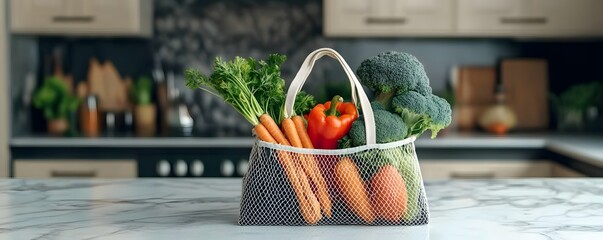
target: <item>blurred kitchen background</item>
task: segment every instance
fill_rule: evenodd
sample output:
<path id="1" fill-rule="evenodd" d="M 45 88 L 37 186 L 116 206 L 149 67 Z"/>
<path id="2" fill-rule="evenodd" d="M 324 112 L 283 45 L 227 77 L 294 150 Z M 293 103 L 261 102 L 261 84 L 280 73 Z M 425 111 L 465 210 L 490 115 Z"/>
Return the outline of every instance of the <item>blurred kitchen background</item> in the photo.
<path id="1" fill-rule="evenodd" d="M 330 47 L 340 51 L 354 70 L 365 58 L 390 50 L 410 52 L 424 64 L 435 93 L 447 99 L 454 107 L 454 123 L 435 140 L 420 138 L 416 144 L 425 179 L 603 176 L 603 79 L 600 60 L 603 53 L 603 1 L 593 0 L 233 0 L 0 0 L 0 85 L 4 98 L 0 102 L 0 176 L 27 178 L 64 177 L 239 177 L 245 174 L 251 143 L 251 127 L 239 114 L 216 97 L 203 91 L 190 91 L 184 86 L 183 71 L 190 66 L 209 74 L 214 57 L 231 58 L 238 55 L 264 59 L 270 53 L 286 54 L 288 59 L 282 70 L 283 78 L 289 82 L 308 53 L 317 48 Z M 315 68 L 305 89 L 322 101 L 337 93 L 346 93 L 345 75 L 334 61 L 322 60 Z"/>

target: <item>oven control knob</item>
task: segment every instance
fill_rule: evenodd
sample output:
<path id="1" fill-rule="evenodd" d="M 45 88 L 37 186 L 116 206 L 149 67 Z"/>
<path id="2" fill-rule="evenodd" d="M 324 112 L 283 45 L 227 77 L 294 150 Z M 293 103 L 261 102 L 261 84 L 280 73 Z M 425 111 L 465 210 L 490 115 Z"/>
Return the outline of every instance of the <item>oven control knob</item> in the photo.
<path id="1" fill-rule="evenodd" d="M 160 160 L 157 164 L 156 168 L 157 174 L 161 177 L 165 177 L 169 176 L 171 169 L 170 163 L 166 160 Z"/>
<path id="2" fill-rule="evenodd" d="M 249 164 L 248 160 L 244 159 L 242 159 L 238 162 L 237 167 L 237 172 L 240 176 L 244 176 L 247 172 L 249 165 Z"/>
<path id="3" fill-rule="evenodd" d="M 233 163 L 230 159 L 226 159 L 222 161 L 221 166 L 221 172 L 222 176 L 228 177 L 233 175 L 235 170 L 235 167 Z"/>
<path id="4" fill-rule="evenodd" d="M 190 171 L 192 176 L 198 177 L 202 176 L 204 171 L 204 165 L 202 161 L 196 159 L 192 162 Z"/>
<path id="5" fill-rule="evenodd" d="M 188 166 L 186 162 L 185 161 L 180 159 L 176 161 L 175 171 L 175 175 L 181 177 L 186 175 L 188 171 Z"/>

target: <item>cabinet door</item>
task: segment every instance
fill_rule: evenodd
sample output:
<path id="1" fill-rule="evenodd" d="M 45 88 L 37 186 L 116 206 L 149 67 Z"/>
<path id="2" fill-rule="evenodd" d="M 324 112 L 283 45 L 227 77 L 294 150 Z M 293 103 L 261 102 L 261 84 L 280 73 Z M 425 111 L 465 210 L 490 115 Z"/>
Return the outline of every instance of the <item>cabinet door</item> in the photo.
<path id="1" fill-rule="evenodd" d="M 556 163 L 552 165 L 552 176 L 554 177 L 571 178 L 586 177 L 585 175 L 574 170 L 566 167 L 562 165 Z"/>
<path id="2" fill-rule="evenodd" d="M 449 34 L 453 32 L 455 23 L 453 14 L 454 8 L 453 1 L 447 0 L 395 0 L 394 3 L 394 7 L 395 13 L 394 18 L 406 20 L 394 26 L 394 32 L 401 34 L 415 34 L 419 35 L 424 34 L 429 35 L 433 34 L 436 35 Z"/>
<path id="3" fill-rule="evenodd" d="M 508 0 L 504 1 L 496 0 L 458 0 L 457 11 L 458 9 L 458 29 L 459 33 L 464 35 L 495 36 L 510 36 L 515 37 L 528 36 L 571 36 L 592 35 L 596 33 L 595 28 L 596 0 Z"/>
<path id="4" fill-rule="evenodd" d="M 139 0 L 81 0 L 83 3 L 83 12 L 93 17 L 94 24 L 90 25 L 89 29 L 94 31 L 105 32 L 112 32 L 117 33 L 121 32 L 126 33 L 134 31 L 140 27 L 140 13 L 138 4 Z"/>
<path id="5" fill-rule="evenodd" d="M 452 33 L 454 25 L 453 16 L 453 9 L 452 1 L 446 0 L 329 0 L 324 0 L 324 19 L 325 35 L 330 36 L 413 36 L 436 35 L 444 35 Z"/>
<path id="6" fill-rule="evenodd" d="M 50 35 L 74 35 L 147 36 L 151 34 L 152 0 L 11 0 L 11 31 L 15 33 Z"/>
<path id="7" fill-rule="evenodd" d="M 391 34 L 393 27 L 391 24 L 375 24 L 375 19 L 379 19 L 391 15 L 386 7 L 388 0 L 375 0 L 372 4 L 370 0 L 324 0 L 324 34 L 330 36 L 367 36 L 386 35 Z"/>
<path id="8" fill-rule="evenodd" d="M 507 178 L 544 177 L 551 177 L 551 163 L 545 160 L 533 161 L 511 160 L 497 160 L 485 159 L 483 160 L 420 160 L 420 165 L 423 178 L 427 180 L 456 179 L 484 179 Z"/>
<path id="9" fill-rule="evenodd" d="M 96 159 L 92 160 L 80 159 L 59 160 L 55 159 L 21 160 L 17 158 L 14 162 L 14 176 L 17 178 L 132 178 L 137 177 L 137 162 L 134 160 L 100 160 Z"/>
<path id="10" fill-rule="evenodd" d="M 69 0 L 12 0 L 10 4 L 11 29 L 15 30 L 24 31 L 32 31 L 53 28 L 53 25 L 57 22 L 71 17 L 69 14 Z"/>

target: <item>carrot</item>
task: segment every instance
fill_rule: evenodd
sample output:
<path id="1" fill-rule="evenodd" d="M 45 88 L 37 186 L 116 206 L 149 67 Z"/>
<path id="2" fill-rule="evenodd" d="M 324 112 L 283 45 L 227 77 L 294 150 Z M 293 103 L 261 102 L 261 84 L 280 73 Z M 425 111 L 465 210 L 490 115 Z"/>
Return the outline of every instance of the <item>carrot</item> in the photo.
<path id="1" fill-rule="evenodd" d="M 322 217 L 320 204 L 318 200 L 312 191 L 309 181 L 301 168 L 301 164 L 299 159 L 296 159 L 295 164 L 298 171 L 297 174 L 299 182 L 301 186 L 302 190 L 305 196 L 306 203 L 304 207 L 307 209 L 302 209 L 302 213 L 304 210 L 308 216 L 306 219 L 306 222 L 313 224 L 317 223 Z"/>
<path id="2" fill-rule="evenodd" d="M 264 126 L 276 141 L 278 143 L 284 145 L 291 145 L 283 133 L 275 122 L 274 119 L 267 114 L 262 114 L 259 118 L 261 124 L 265 125 Z"/>
<path id="3" fill-rule="evenodd" d="M 313 149 L 314 147 L 308 134 L 307 131 L 304 121 L 301 116 L 295 116 L 291 118 L 294 123 L 303 146 L 304 148 L 308 148 Z"/>
<path id="4" fill-rule="evenodd" d="M 317 223 L 321 219 L 320 210 L 320 205 L 316 202 L 312 201 L 312 196 L 308 194 L 306 187 L 302 183 L 304 179 L 300 179 L 297 169 L 296 163 L 291 159 L 290 155 L 286 152 L 277 150 L 278 158 L 279 162 L 283 167 L 286 175 L 296 195 L 301 213 L 306 223 L 313 224 Z M 306 181 L 307 184 L 307 178 Z"/>
<path id="5" fill-rule="evenodd" d="M 322 217 L 320 211 L 320 205 L 312 190 L 306 175 L 300 165 L 299 160 L 291 158 L 291 155 L 287 152 L 277 150 L 278 157 L 279 161 L 285 170 L 285 172 L 296 194 L 302 215 L 307 223 L 314 224 L 318 222 Z M 289 137 L 294 141 L 296 145 L 301 142 L 295 142 L 295 136 L 297 133 L 293 125 L 293 130 L 291 130 L 292 124 L 291 120 L 289 118 L 290 125 L 286 123 L 282 125 L 284 131 L 282 132 L 272 118 L 269 115 L 265 114 L 259 117 L 261 124 L 265 126 L 272 137 L 280 144 L 290 146 L 291 144 L 287 139 L 283 133 L 292 134 L 296 134 Z M 287 119 L 283 121 L 286 122 Z"/>
<path id="6" fill-rule="evenodd" d="M 259 139 L 263 141 L 272 143 L 276 143 L 276 141 L 268 131 L 263 124 L 259 123 L 261 124 L 256 125 L 254 128 L 255 133 L 258 138 Z"/>
<path id="7" fill-rule="evenodd" d="M 299 135 L 294 123 L 290 118 L 286 118 L 281 121 L 281 126 L 285 135 L 292 146 L 300 148 L 303 148 L 302 142 Z"/>
<path id="8" fill-rule="evenodd" d="M 368 223 L 373 223 L 376 217 L 371 206 L 368 194 L 366 190 L 365 185 L 358 171 L 358 169 L 354 163 L 349 157 L 345 157 L 336 164 L 335 169 L 335 175 L 338 186 L 345 200 L 347 205 L 355 214 Z"/>
<path id="9" fill-rule="evenodd" d="M 384 166 L 372 177 L 370 185 L 371 189 L 371 197 L 372 205 L 377 215 L 385 220 L 399 222 L 406 210 L 408 201 L 406 185 L 405 181 L 394 166 L 388 164 Z"/>
<path id="10" fill-rule="evenodd" d="M 316 187 L 316 192 L 321 208 L 327 217 L 331 217 L 332 213 L 331 214 L 332 205 L 328 193 L 326 182 L 323 177 L 316 161 L 311 155 L 305 154 L 300 154 L 300 165 L 306 175 L 312 181 Z M 284 119 L 281 123 L 285 133 L 291 144 L 295 147 L 303 148 L 304 147 L 300 138 L 300 135 L 307 134 L 302 120 L 301 130 L 295 122 L 291 119 Z"/>

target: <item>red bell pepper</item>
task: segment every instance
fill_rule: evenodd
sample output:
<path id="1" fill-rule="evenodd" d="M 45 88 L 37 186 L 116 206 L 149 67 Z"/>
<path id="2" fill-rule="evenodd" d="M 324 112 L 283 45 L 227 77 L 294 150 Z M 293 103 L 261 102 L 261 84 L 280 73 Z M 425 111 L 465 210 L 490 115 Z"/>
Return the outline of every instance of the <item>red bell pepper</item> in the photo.
<path id="1" fill-rule="evenodd" d="M 310 112 L 307 120 L 308 122 L 308 133 L 314 147 L 318 149 L 336 149 L 338 144 L 338 140 L 344 137 L 349 131 L 353 123 L 358 117 L 358 111 L 355 105 L 349 102 L 343 102 L 343 98 L 340 96 L 335 96 L 332 100 L 325 103 L 316 105 Z"/>

